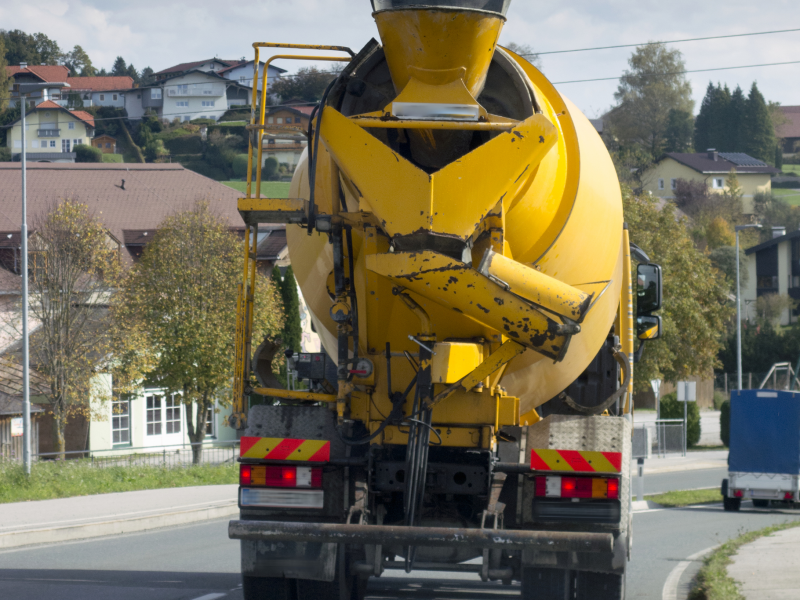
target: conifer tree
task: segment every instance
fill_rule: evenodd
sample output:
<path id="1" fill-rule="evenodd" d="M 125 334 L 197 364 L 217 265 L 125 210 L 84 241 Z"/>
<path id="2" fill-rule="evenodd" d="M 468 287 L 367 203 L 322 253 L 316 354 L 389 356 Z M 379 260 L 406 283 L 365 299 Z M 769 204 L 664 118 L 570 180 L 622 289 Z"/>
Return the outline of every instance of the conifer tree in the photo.
<path id="1" fill-rule="evenodd" d="M 726 152 L 731 151 L 728 116 L 731 102 L 731 94 L 727 85 L 723 86 L 718 84 L 714 95 L 711 126 L 710 132 L 711 142 L 710 146 L 719 151 Z"/>
<path id="2" fill-rule="evenodd" d="M 694 134 L 694 146 L 696 151 L 701 152 L 711 147 L 713 147 L 711 143 L 711 127 L 715 89 L 713 83 L 709 82 L 706 93 L 702 101 L 699 113 L 695 119 Z"/>
<path id="3" fill-rule="evenodd" d="M 728 151 L 733 152 L 745 152 L 746 145 L 747 123 L 747 100 L 740 86 L 737 86 L 732 94 L 726 118 L 729 138 L 729 144 Z"/>
<path id="4" fill-rule="evenodd" d="M 754 81 L 748 96 L 747 103 L 746 153 L 767 163 L 774 163 L 776 139 L 770 111 L 764 98 Z"/>

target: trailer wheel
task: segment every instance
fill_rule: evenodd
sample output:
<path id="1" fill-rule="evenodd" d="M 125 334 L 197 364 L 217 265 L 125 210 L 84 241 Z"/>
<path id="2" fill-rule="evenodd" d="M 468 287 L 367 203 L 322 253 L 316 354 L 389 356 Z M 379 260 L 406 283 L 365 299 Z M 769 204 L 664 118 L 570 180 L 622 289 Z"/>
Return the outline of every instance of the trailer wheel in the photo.
<path id="1" fill-rule="evenodd" d="M 528 567 L 523 569 L 521 587 L 521 600 L 536 600 L 563 599 L 567 598 L 570 572 L 563 569 L 539 567 Z"/>
<path id="2" fill-rule="evenodd" d="M 723 502 L 723 506 L 725 511 L 734 512 L 740 510 L 741 504 L 741 498 L 736 498 L 724 497 Z"/>
<path id="3" fill-rule="evenodd" d="M 754 506 L 758 508 L 768 508 L 770 503 L 771 502 L 767 499 L 753 499 L 752 501 Z"/>
<path id="4" fill-rule="evenodd" d="M 296 580 L 292 579 L 269 577 L 242 576 L 242 580 L 244 600 L 297 600 Z"/>

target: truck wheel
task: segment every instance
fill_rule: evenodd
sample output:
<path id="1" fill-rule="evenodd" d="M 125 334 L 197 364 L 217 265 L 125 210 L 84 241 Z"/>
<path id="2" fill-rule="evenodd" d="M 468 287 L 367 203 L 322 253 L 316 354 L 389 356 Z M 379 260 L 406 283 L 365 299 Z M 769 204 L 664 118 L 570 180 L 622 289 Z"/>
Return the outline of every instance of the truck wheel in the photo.
<path id="1" fill-rule="evenodd" d="M 537 567 L 528 567 L 523 569 L 521 587 L 521 600 L 559 600 L 567 598 L 570 571 L 564 569 Z"/>
<path id="2" fill-rule="evenodd" d="M 752 501 L 754 506 L 760 508 L 768 508 L 770 503 L 771 502 L 767 499 L 753 499 Z"/>
<path id="3" fill-rule="evenodd" d="M 724 497 L 723 502 L 723 506 L 725 511 L 739 511 L 741 504 L 741 498 L 734 498 Z"/>
<path id="4" fill-rule="evenodd" d="M 575 593 L 574 598 L 577 600 L 624 600 L 625 596 L 625 588 L 626 576 L 624 571 L 622 574 L 589 572 L 577 572 L 575 575 Z"/>
<path id="5" fill-rule="evenodd" d="M 283 578 L 243 576 L 243 594 L 244 600 L 297 600 L 296 580 Z"/>

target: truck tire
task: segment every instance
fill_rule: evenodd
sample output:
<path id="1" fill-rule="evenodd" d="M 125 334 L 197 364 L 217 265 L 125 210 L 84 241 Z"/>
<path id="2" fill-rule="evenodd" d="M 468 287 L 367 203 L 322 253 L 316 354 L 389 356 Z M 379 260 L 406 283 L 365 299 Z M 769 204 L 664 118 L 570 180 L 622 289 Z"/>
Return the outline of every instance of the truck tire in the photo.
<path id="1" fill-rule="evenodd" d="M 244 600 L 297 600 L 297 595 L 296 580 L 283 578 L 242 576 L 243 596 Z"/>
<path id="2" fill-rule="evenodd" d="M 723 502 L 723 506 L 725 511 L 734 512 L 740 510 L 741 504 L 741 498 L 736 498 L 724 497 Z"/>
<path id="3" fill-rule="evenodd" d="M 569 579 L 570 571 L 562 569 L 539 567 L 527 567 L 523 569 L 521 585 L 521 600 L 560 600 L 568 598 Z"/>
<path id="4" fill-rule="evenodd" d="M 754 506 L 758 508 L 768 508 L 771 502 L 767 499 L 753 499 L 752 501 Z"/>
<path id="5" fill-rule="evenodd" d="M 608 573 L 588 572 L 577 572 L 575 575 L 575 588 L 574 598 L 577 600 L 624 600 L 625 596 L 625 588 L 626 576 L 624 571 L 622 574 Z"/>

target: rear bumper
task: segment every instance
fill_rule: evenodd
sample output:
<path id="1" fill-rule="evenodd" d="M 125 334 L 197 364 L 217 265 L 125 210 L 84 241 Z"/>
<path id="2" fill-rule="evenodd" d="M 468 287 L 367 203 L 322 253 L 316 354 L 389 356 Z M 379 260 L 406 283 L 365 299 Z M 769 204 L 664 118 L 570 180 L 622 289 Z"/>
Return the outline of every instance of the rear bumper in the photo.
<path id="1" fill-rule="evenodd" d="M 359 545 L 388 544 L 407 546 L 440 547 L 453 547 L 462 546 L 514 550 L 528 549 L 555 552 L 611 553 L 613 549 L 613 536 L 609 533 L 559 532 L 427 527 L 281 522 L 234 520 L 229 522 L 229 539 L 276 542 L 310 542 L 355 544 Z"/>

